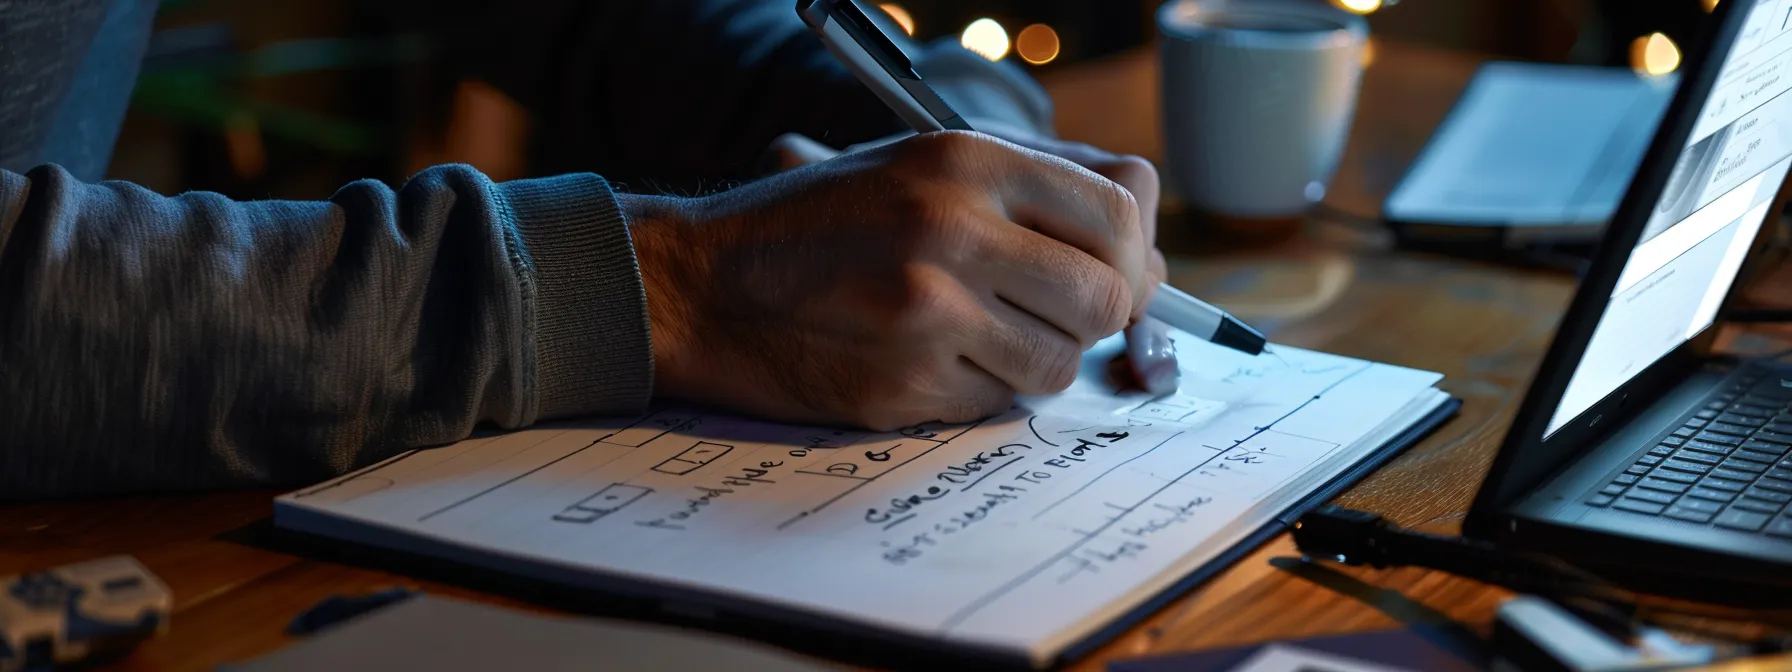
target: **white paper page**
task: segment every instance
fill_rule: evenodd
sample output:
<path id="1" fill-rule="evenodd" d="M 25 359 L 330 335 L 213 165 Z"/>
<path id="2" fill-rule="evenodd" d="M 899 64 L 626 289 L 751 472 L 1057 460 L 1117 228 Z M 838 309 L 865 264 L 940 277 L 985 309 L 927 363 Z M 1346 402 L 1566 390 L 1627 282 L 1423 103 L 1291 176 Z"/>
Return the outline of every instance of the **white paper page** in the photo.
<path id="1" fill-rule="evenodd" d="M 1439 380 L 1436 374 L 1292 349 L 1252 359 L 1199 341 L 1178 339 L 1185 370 L 1181 394 L 1147 404 L 1142 396 L 1110 394 L 1091 376 L 1062 396 L 1028 400 L 1008 414 L 970 427 L 922 426 L 885 434 L 786 426 L 677 409 L 660 410 L 638 420 L 568 424 L 475 439 L 410 455 L 283 498 L 279 502 L 488 551 L 773 602 L 883 627 L 1031 652 L 1195 553 L 1213 554 L 1209 536 L 1312 467 L 1362 438 Z M 1093 361 L 1118 346 L 1114 340 L 1092 354 Z"/>

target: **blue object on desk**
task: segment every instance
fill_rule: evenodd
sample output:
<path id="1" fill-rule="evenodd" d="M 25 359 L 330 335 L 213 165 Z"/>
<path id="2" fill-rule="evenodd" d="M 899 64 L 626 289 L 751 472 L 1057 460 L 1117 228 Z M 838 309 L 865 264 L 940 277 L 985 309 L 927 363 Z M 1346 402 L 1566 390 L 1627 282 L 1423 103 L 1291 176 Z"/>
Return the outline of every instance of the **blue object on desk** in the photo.
<path id="1" fill-rule="evenodd" d="M 1335 672 L 1477 672 L 1486 668 L 1482 652 L 1465 650 L 1443 629 L 1420 626 L 1406 629 L 1322 637 L 1282 642 L 1271 642 L 1237 647 L 1113 662 L 1108 667 L 1109 672 L 1291 672 L 1295 670 Z M 1303 666 L 1294 660 L 1305 657 L 1308 662 Z M 1329 666 L 1315 661 L 1340 661 Z"/>

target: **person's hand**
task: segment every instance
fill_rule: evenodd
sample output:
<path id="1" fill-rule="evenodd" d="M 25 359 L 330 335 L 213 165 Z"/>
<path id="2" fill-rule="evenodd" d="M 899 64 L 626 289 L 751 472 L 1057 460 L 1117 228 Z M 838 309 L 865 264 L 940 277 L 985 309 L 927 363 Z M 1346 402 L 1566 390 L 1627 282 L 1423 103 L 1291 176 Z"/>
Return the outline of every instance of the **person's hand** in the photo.
<path id="1" fill-rule="evenodd" d="M 730 407 L 766 417 L 796 422 L 847 423 L 883 430 L 929 421 L 965 422 L 1007 410 L 1016 395 L 1060 392 L 1076 378 L 1084 350 L 1125 327 L 1150 295 L 1156 277 L 1139 204 L 1131 191 L 1073 162 L 981 134 L 945 131 L 839 156 L 699 199 L 623 196 L 649 300 L 657 394 Z"/>
<path id="2" fill-rule="evenodd" d="M 1154 288 L 1167 277 L 1166 260 L 1155 244 L 1156 215 L 1160 196 L 1159 178 L 1154 166 L 1142 157 L 1117 155 L 1086 144 L 1047 138 L 1021 127 L 985 120 L 976 120 L 974 124 L 979 130 L 1022 146 L 1069 160 L 1119 184 L 1133 195 L 1140 208 L 1143 234 L 1149 247 L 1148 268 L 1152 276 L 1150 286 Z M 1180 370 L 1167 325 L 1143 314 L 1145 303 L 1141 303 L 1126 331 L 1126 352 L 1119 364 L 1139 387 L 1153 394 L 1166 394 L 1178 388 Z M 827 160 L 843 153 L 802 135 L 788 134 L 776 139 L 766 153 L 768 170 L 787 170 Z M 913 136 L 914 132 L 904 132 L 871 142 L 848 147 L 843 151 L 850 153 L 885 145 Z"/>

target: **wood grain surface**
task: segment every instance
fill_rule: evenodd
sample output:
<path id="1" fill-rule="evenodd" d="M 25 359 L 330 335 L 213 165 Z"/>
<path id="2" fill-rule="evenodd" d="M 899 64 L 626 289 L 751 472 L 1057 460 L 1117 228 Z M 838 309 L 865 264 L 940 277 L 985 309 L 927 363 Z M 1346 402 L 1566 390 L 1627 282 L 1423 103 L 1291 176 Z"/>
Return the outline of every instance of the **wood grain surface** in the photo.
<path id="1" fill-rule="evenodd" d="M 1477 56 L 1377 43 L 1341 173 L 1327 201 L 1344 215 L 1309 220 L 1294 234 L 1271 240 L 1221 233 L 1180 212 L 1172 199 L 1160 223 L 1174 284 L 1226 305 L 1282 343 L 1443 372 L 1443 387 L 1465 401 L 1460 415 L 1433 436 L 1344 495 L 1340 503 L 1381 513 L 1398 523 L 1440 533 L 1456 530 L 1573 287 L 1572 277 L 1394 252 L 1374 228 L 1363 225 L 1474 72 Z M 282 631 L 298 612 L 333 594 L 368 592 L 400 584 L 536 610 L 529 602 L 311 554 L 297 554 L 242 541 L 242 531 L 269 516 L 272 492 L 241 492 L 0 507 L 0 576 L 115 553 L 132 553 L 172 586 L 177 601 L 171 631 L 117 665 L 122 669 L 199 670 L 269 652 L 291 641 Z M 1303 563 L 1284 535 L 1072 667 L 1099 671 L 1109 660 L 1284 638 L 1382 629 L 1417 623 L 1445 622 L 1484 631 L 1505 593 L 1474 582 L 1421 570 L 1372 571 Z M 1052 73 L 1046 82 L 1057 101 L 1062 136 L 1160 160 L 1155 59 L 1143 51 Z"/>

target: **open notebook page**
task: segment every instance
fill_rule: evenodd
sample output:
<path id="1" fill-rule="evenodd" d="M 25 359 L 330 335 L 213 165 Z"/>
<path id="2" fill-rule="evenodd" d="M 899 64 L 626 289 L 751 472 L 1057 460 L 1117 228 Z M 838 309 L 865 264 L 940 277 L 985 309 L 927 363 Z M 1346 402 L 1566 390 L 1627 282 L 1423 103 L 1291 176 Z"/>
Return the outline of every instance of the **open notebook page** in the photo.
<path id="1" fill-rule="evenodd" d="M 1253 359 L 1185 336 L 1177 340 L 1184 367 L 1182 392 L 1162 399 L 1112 394 L 1091 373 L 1061 396 L 1026 399 L 1010 413 L 969 426 L 924 425 L 889 433 L 794 427 L 681 408 L 664 408 L 635 419 L 555 424 L 408 454 L 277 500 L 279 524 L 328 536 L 350 523 L 379 529 L 375 542 L 404 548 L 406 534 L 488 553 L 498 568 L 516 560 L 716 593 L 916 635 L 1004 650 L 1039 661 L 1096 617 L 1226 548 L 1216 542 L 1293 484 L 1352 450 L 1364 451 L 1419 399 L 1436 397 L 1437 374 L 1288 348 Z M 1092 363 L 1114 351 L 1116 340 L 1091 352 Z"/>

